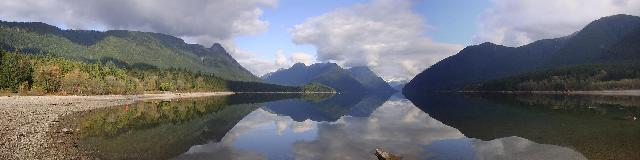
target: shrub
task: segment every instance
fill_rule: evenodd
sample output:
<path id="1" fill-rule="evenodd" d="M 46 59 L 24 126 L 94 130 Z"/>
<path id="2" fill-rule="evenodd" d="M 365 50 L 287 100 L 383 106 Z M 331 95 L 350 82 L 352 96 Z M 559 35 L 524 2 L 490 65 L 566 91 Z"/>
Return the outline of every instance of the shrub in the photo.
<path id="1" fill-rule="evenodd" d="M 171 91 L 173 87 L 171 83 L 167 82 L 164 82 L 160 84 L 159 89 L 162 91 Z"/>
<path id="2" fill-rule="evenodd" d="M 114 76 L 108 76 L 104 78 L 107 85 L 108 90 L 108 94 L 124 94 L 128 93 L 126 91 L 127 87 L 125 82 L 121 79 L 119 79 Z"/>
<path id="3" fill-rule="evenodd" d="M 90 94 L 92 89 L 92 86 L 90 86 L 89 81 L 89 74 L 86 73 L 79 70 L 80 69 L 76 69 L 64 75 L 62 82 L 62 89 L 66 94 L 85 95 Z"/>
<path id="4" fill-rule="evenodd" d="M 49 65 L 40 67 L 35 73 L 34 78 L 34 85 L 35 85 L 42 89 L 47 93 L 54 93 L 59 91 L 60 90 L 61 82 L 61 73 L 60 69 L 57 65 L 53 64 L 55 65 Z"/>

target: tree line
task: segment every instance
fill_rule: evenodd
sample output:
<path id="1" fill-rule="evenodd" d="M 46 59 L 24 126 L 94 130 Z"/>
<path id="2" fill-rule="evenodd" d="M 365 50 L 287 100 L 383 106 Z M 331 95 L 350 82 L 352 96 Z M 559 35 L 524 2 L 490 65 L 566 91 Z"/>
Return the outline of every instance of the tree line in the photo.
<path id="1" fill-rule="evenodd" d="M 282 86 L 253 82 L 241 82 L 224 80 L 212 74 L 196 73 L 181 69 L 160 69 L 147 67 L 137 68 L 120 67 L 111 62 L 103 63 L 99 61 L 95 63 L 88 63 L 51 56 L 22 54 L 15 52 L 0 51 L 0 93 L 17 93 L 23 95 L 94 95 L 117 94 L 140 94 L 145 92 L 164 91 L 189 92 L 239 91 L 246 92 L 297 92 L 310 91 L 299 87 Z M 314 86 L 313 89 L 324 89 Z"/>
<path id="2" fill-rule="evenodd" d="M 551 69 L 535 72 L 494 80 L 479 84 L 466 86 L 465 90 L 500 91 L 561 91 L 584 90 L 613 90 L 636 89 L 640 89 L 640 64 L 594 64 L 590 65 L 584 65 L 569 67 Z"/>

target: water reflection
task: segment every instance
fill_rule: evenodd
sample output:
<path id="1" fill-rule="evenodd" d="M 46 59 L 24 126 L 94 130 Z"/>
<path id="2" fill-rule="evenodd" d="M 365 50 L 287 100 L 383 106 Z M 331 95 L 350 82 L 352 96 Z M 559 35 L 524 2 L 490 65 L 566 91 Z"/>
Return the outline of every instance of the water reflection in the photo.
<path id="1" fill-rule="evenodd" d="M 106 108 L 88 112 L 72 123 L 80 130 L 81 141 L 79 147 L 102 159 L 167 159 L 183 153 L 195 144 L 201 144 L 211 141 L 218 141 L 245 116 L 260 107 L 259 103 L 269 101 L 291 98 L 301 98 L 301 95 L 289 94 L 281 94 L 276 96 L 268 95 L 258 95 L 237 94 L 232 96 L 224 96 L 167 101 L 149 101 L 123 106 Z"/>
<path id="2" fill-rule="evenodd" d="M 598 96 L 544 95 L 455 95 L 431 95 L 411 98 L 414 103 L 432 117 L 445 124 L 456 128 L 469 137 L 481 139 L 486 141 L 502 137 L 517 136 L 539 143 L 563 146 L 573 148 L 590 159 L 640 159 L 640 135 L 640 125 L 632 117 L 637 117 L 640 110 L 640 97 Z"/>
<path id="3" fill-rule="evenodd" d="M 307 120 L 318 121 L 326 121 L 333 122 L 346 115 L 357 117 L 368 117 L 375 109 L 383 104 L 392 94 L 371 94 L 367 95 L 361 94 L 339 94 L 319 101 L 312 101 L 305 99 L 290 99 L 266 103 L 263 108 L 269 112 L 291 117 L 294 120 L 300 122 Z"/>
<path id="4" fill-rule="evenodd" d="M 80 148 L 89 151 L 98 151 L 89 153 L 101 159 L 292 159 L 376 159 L 372 152 L 376 148 L 382 148 L 409 159 L 586 159 L 583 155 L 570 148 L 558 146 L 554 143 L 537 141 L 525 136 L 506 134 L 489 138 L 467 132 L 475 130 L 459 124 L 483 123 L 487 121 L 468 122 L 463 120 L 469 114 L 478 119 L 473 113 L 457 112 L 467 114 L 446 116 L 440 114 L 449 114 L 447 109 L 434 110 L 430 107 L 417 108 L 406 98 L 387 95 L 349 95 L 246 94 L 224 97 L 215 97 L 165 102 L 153 101 L 95 111 L 86 114 L 76 122 L 82 133 Z M 437 104 L 454 103 L 446 100 L 465 101 L 457 103 L 476 105 L 476 102 L 458 98 L 435 97 L 438 101 L 428 100 Z M 489 132 L 498 132 L 488 126 Z M 486 103 L 495 104 L 483 99 Z M 478 125 L 484 127 L 491 125 Z"/>

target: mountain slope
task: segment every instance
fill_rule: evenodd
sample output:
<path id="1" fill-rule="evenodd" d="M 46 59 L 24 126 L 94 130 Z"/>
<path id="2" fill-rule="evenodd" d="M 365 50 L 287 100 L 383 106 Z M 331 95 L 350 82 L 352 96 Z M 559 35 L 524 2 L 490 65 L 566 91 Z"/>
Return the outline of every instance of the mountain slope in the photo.
<path id="1" fill-rule="evenodd" d="M 318 63 L 308 66 L 298 62 L 288 69 L 282 69 L 264 76 L 262 78 L 267 82 L 280 85 L 297 86 L 308 84 L 314 82 L 322 84 L 333 88 L 339 92 L 360 92 L 368 90 L 346 70 L 334 63 Z"/>
<path id="2" fill-rule="evenodd" d="M 370 90 L 378 91 L 383 92 L 392 92 L 396 90 L 392 87 L 383 79 L 375 74 L 370 68 L 364 66 L 360 66 L 358 67 L 353 67 L 348 69 L 348 70 L 354 78 L 360 82 L 366 88 Z"/>
<path id="3" fill-rule="evenodd" d="M 49 54 L 82 61 L 91 62 L 100 61 L 105 62 L 110 61 L 118 65 L 125 66 L 153 67 L 162 68 L 179 68 L 197 72 L 212 73 L 219 77 L 229 80 L 252 81 L 261 81 L 258 77 L 253 75 L 230 56 L 219 44 L 215 44 L 208 48 L 195 44 L 188 44 L 176 37 L 157 33 L 117 30 L 103 32 L 80 30 L 62 30 L 53 26 L 37 22 L 8 22 L 0 21 L 0 49 L 11 51 L 18 50 L 22 53 L 39 54 Z"/>
<path id="4" fill-rule="evenodd" d="M 611 63 L 621 63 L 638 62 L 640 56 L 634 56 L 634 51 L 640 46 L 632 41 L 640 32 L 640 17 L 625 15 L 614 15 L 597 20 L 587 25 L 580 31 L 565 37 L 541 40 L 519 47 L 509 47 L 488 43 L 467 47 L 457 54 L 440 61 L 418 75 L 405 86 L 404 92 L 409 94 L 427 91 L 446 91 L 459 90 L 467 85 L 525 73 L 540 70 L 586 64 Z"/>

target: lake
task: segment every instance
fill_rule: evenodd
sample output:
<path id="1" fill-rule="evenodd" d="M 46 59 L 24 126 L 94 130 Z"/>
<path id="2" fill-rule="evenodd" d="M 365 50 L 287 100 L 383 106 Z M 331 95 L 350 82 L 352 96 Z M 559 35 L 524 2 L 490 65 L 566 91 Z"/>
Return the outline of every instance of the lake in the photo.
<path id="1" fill-rule="evenodd" d="M 70 123 L 80 130 L 78 147 L 92 156 L 104 159 L 271 159 L 275 160 L 298 159 L 375 159 L 374 150 L 380 148 L 408 159 L 632 159 L 640 159 L 640 124 L 633 119 L 640 114 L 640 97 L 545 95 L 477 95 L 443 94 L 424 95 L 407 99 L 401 95 L 379 94 L 362 95 L 358 94 L 237 94 L 228 96 L 160 101 L 146 101 L 124 106 L 110 107 L 83 113 Z"/>

